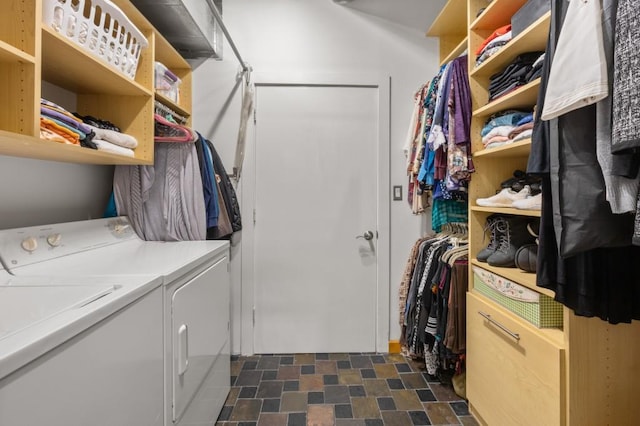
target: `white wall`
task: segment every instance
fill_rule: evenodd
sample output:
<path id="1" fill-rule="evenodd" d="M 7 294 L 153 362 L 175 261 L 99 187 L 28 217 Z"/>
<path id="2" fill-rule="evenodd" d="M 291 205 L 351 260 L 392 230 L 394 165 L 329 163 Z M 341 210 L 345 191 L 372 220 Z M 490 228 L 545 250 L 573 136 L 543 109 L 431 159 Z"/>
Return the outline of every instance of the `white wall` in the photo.
<path id="1" fill-rule="evenodd" d="M 97 166 L 55 162 L 0 156 L 0 229 L 100 218 L 107 203 L 111 188 L 113 173 L 113 166 Z M 63 105 L 69 109 L 74 109 L 76 104 L 75 95 L 43 81 L 42 91 L 43 97 Z"/>
<path id="2" fill-rule="evenodd" d="M 404 156 L 402 150 L 411 113 L 413 92 L 437 72 L 438 62 L 437 41 L 424 37 L 424 32 L 409 28 L 351 9 L 337 5 L 328 0 L 236 0 L 224 3 L 224 20 L 245 61 L 249 62 L 256 72 L 295 76 L 308 74 L 349 73 L 377 73 L 391 76 L 391 121 L 390 186 L 402 184 L 404 198 L 407 193 Z M 239 66 L 229 47 L 225 46 L 224 61 L 207 61 L 194 72 L 194 127 L 215 143 L 226 166 L 229 170 L 233 163 L 239 116 L 241 88 L 236 87 L 236 76 Z M 429 227 L 430 217 L 414 217 L 405 201 L 391 203 L 390 335 L 389 339 L 399 339 L 397 292 L 409 250 L 413 242 Z M 239 251 L 236 247 L 232 268 L 232 327 L 232 349 L 235 354 L 240 352 L 241 325 L 240 298 L 241 280 Z M 244 226 L 250 226 L 249 219 L 244 216 Z M 434 17 L 425 17 L 425 22 L 430 22 Z"/>

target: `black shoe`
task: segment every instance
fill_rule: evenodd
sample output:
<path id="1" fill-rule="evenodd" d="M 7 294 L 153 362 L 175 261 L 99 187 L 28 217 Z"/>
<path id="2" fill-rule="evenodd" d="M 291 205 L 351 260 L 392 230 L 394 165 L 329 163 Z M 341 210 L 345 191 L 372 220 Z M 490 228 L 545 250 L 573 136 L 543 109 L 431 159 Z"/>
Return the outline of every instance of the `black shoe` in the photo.
<path id="1" fill-rule="evenodd" d="M 502 217 L 495 214 L 488 216 L 485 227 L 484 232 L 490 231 L 490 240 L 487 246 L 477 253 L 476 257 L 478 261 L 483 262 L 487 262 L 487 259 L 497 250 L 499 241 L 497 227 L 499 221 L 503 220 Z"/>
<path id="2" fill-rule="evenodd" d="M 523 217 L 514 216 L 505 217 L 497 226 L 498 238 L 499 242 L 498 247 L 494 253 L 487 259 L 487 263 L 492 266 L 499 267 L 515 267 L 515 256 L 518 249 L 523 245 L 533 243 L 534 239 L 527 229 L 528 219 Z"/>

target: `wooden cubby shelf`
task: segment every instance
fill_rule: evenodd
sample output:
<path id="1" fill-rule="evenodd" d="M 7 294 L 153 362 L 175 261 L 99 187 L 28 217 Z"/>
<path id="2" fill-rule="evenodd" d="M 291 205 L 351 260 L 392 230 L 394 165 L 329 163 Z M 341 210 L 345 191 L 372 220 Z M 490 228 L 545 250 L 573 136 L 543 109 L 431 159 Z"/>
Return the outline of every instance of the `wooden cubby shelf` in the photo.
<path id="1" fill-rule="evenodd" d="M 470 28 L 472 30 L 486 30 L 493 31 L 498 28 L 510 23 L 510 17 L 525 4 L 527 0 L 493 0 L 477 18 L 471 23 Z"/>
<path id="2" fill-rule="evenodd" d="M 519 55 L 526 52 L 537 51 L 545 51 L 547 42 L 551 16 L 549 11 L 532 24 L 532 25 L 510 41 L 501 49 L 483 63 L 471 70 L 470 76 L 474 77 L 479 76 L 487 77 L 501 71 L 515 59 Z"/>
<path id="3" fill-rule="evenodd" d="M 44 80 L 76 93 L 106 94 L 136 96 L 153 96 L 151 89 L 143 86 L 120 73 L 98 58 L 89 55 L 81 48 L 48 27 L 43 25 L 43 52 L 42 75 Z"/>
<path id="4" fill-rule="evenodd" d="M 0 17 L 0 104 L 4 108 L 0 118 L 0 155 L 66 162 L 96 164 L 153 164 L 154 150 L 154 98 L 189 120 L 190 125 L 192 94 L 192 68 L 135 7 L 129 0 L 112 0 L 145 37 L 148 45 L 140 53 L 135 79 L 125 75 L 42 22 L 43 0 L 9 0 L 5 12 Z M 123 132 L 137 138 L 138 144 L 132 157 L 39 139 L 40 100 L 42 96 L 72 111 L 110 121 L 119 127 Z M 154 83 L 154 61 L 160 61 L 181 79 L 180 99 L 177 103 L 155 92 Z"/>
<path id="5" fill-rule="evenodd" d="M 524 216 L 537 217 L 541 217 L 541 212 L 538 210 L 523 210 L 512 208 L 489 207 L 475 206 L 475 205 L 470 207 L 471 211 L 481 212 L 496 213 L 503 214 Z"/>
<path id="6" fill-rule="evenodd" d="M 474 158 L 491 157 L 499 158 L 500 157 L 528 157 L 531 145 L 531 139 L 524 139 L 526 140 L 519 141 L 498 147 L 476 151 L 473 155 Z"/>
<path id="7" fill-rule="evenodd" d="M 7 62 L 7 63 L 20 62 L 35 64 L 36 60 L 34 56 L 30 55 L 15 47 L 7 43 L 0 40 L 0 63 Z"/>
<path id="8" fill-rule="evenodd" d="M 473 112 L 473 116 L 479 118 L 491 116 L 494 113 L 511 109 L 529 109 L 536 103 L 541 80 L 542 79 L 538 78 L 508 94 L 501 97 L 478 109 Z"/>

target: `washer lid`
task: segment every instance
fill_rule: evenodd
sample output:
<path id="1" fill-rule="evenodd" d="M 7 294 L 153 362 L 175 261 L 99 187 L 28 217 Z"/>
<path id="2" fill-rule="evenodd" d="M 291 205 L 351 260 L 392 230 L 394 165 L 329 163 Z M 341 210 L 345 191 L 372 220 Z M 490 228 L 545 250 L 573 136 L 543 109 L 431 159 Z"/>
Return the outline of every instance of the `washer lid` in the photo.
<path id="1" fill-rule="evenodd" d="M 84 287 L 80 286 L 0 286 L 0 340 L 54 316 L 67 310 L 85 306 L 94 301 L 109 294 L 115 290 L 114 286 L 100 287 L 88 286 Z"/>

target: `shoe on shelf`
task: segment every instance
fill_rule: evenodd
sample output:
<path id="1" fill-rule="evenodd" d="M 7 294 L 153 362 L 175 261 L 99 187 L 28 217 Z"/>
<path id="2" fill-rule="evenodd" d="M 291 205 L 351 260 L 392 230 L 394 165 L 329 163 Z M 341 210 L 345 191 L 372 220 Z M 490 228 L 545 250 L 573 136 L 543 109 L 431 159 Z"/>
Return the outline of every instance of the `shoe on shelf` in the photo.
<path id="1" fill-rule="evenodd" d="M 492 266 L 499 267 L 515 267 L 515 258 L 517 250 L 525 244 L 529 244 L 534 242 L 534 238 L 528 231 L 527 226 L 529 219 L 517 216 L 505 216 L 503 220 L 497 225 L 498 239 L 498 247 L 494 253 L 487 259 L 487 263 Z"/>
<path id="2" fill-rule="evenodd" d="M 537 269 L 537 260 L 538 244 L 525 244 L 517 250 L 515 257 L 515 265 L 520 269 L 526 272 L 535 273 Z"/>
<path id="3" fill-rule="evenodd" d="M 519 200 L 525 199 L 526 197 L 530 195 L 530 188 L 527 184 L 521 191 L 517 192 L 509 188 L 505 188 L 495 195 L 491 197 L 485 198 L 478 198 L 476 201 L 476 205 L 484 207 L 504 207 L 508 208 L 513 207 L 513 202 Z"/>
<path id="4" fill-rule="evenodd" d="M 482 262 L 486 262 L 489 257 L 495 252 L 498 247 L 498 243 L 499 241 L 497 227 L 498 229 L 498 223 L 503 220 L 502 216 L 494 214 L 488 217 L 486 223 L 484 230 L 485 234 L 488 230 L 490 233 L 490 239 L 488 245 L 477 253 L 476 257 L 478 261 Z"/>
<path id="5" fill-rule="evenodd" d="M 501 183 L 501 188 L 510 188 L 519 181 L 525 179 L 526 175 L 525 171 L 519 170 L 515 170 L 513 173 L 513 177 L 510 178 L 506 180 Z"/>
<path id="6" fill-rule="evenodd" d="M 512 206 L 517 209 L 526 210 L 541 210 L 542 204 L 542 194 L 538 193 L 537 195 L 529 196 L 523 199 L 513 201 Z"/>

